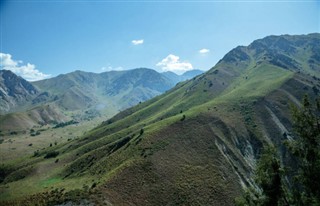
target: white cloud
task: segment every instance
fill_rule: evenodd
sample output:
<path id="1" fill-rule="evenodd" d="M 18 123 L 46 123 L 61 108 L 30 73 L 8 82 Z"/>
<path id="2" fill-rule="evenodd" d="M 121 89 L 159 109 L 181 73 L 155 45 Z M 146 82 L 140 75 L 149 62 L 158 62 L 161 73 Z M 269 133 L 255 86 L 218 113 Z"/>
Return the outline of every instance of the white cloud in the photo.
<path id="1" fill-rule="evenodd" d="M 101 71 L 120 71 L 124 70 L 124 68 L 120 66 L 116 67 L 108 66 L 107 67 L 103 67 L 102 66 Z"/>
<path id="2" fill-rule="evenodd" d="M 211 52 L 209 51 L 211 50 L 204 48 L 200 50 L 199 49 L 199 53 L 203 54 Z"/>
<path id="3" fill-rule="evenodd" d="M 163 71 L 170 71 L 174 72 L 178 74 L 180 74 L 187 71 L 192 70 L 193 68 L 192 64 L 186 61 L 182 62 L 180 60 L 179 56 L 176 56 L 172 54 L 170 54 L 160 62 L 155 65 L 161 67 Z"/>
<path id="4" fill-rule="evenodd" d="M 132 44 L 135 45 L 139 45 L 144 43 L 144 40 L 142 39 L 138 40 L 132 40 Z"/>
<path id="5" fill-rule="evenodd" d="M 34 64 L 27 63 L 26 65 L 23 65 L 21 60 L 13 60 L 11 55 L 10 54 L 0 53 L 0 60 L 1 62 L 0 69 L 10 70 L 16 74 L 20 76 L 29 81 L 35 81 L 44 79 L 49 77 L 52 75 L 46 74 L 45 74 L 36 69 Z"/>

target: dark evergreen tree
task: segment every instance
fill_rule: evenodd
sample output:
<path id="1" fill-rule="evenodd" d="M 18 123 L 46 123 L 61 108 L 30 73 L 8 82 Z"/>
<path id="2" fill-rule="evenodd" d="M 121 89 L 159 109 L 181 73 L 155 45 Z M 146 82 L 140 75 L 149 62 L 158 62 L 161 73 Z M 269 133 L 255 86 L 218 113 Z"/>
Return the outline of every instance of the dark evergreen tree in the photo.
<path id="1" fill-rule="evenodd" d="M 294 140 L 287 141 L 286 143 L 292 156 L 296 158 L 297 166 L 297 171 L 293 178 L 293 182 L 289 183 L 284 181 L 284 177 L 285 171 L 282 169 L 279 158 L 275 148 L 270 146 L 266 147 L 257 163 L 257 166 L 255 174 L 255 181 L 256 187 L 251 187 L 246 190 L 243 196 L 236 200 L 236 205 L 258 205 L 265 206 L 288 205 L 320 205 L 320 102 L 318 98 L 313 106 L 307 96 L 305 96 L 302 103 L 301 107 L 292 106 L 292 113 L 295 136 Z M 292 171 L 293 167 L 288 169 Z M 287 176 L 289 174 L 287 170 L 286 172 Z"/>
<path id="2" fill-rule="evenodd" d="M 305 96 L 303 100 L 301 109 L 295 106 L 292 107 L 293 120 L 296 136 L 295 140 L 288 142 L 289 149 L 293 155 L 298 161 L 298 173 L 295 178 L 296 180 L 296 186 L 293 190 L 294 194 L 294 201 L 296 204 L 309 205 L 320 205 L 320 103 L 319 99 L 316 100 L 315 105 L 311 104 L 308 96 Z"/>
<path id="3" fill-rule="evenodd" d="M 237 205 L 262 206 L 266 206 L 287 205 L 287 201 L 285 195 L 282 182 L 282 174 L 283 174 L 279 158 L 276 149 L 272 146 L 265 147 L 261 156 L 257 163 L 257 167 L 255 173 L 255 179 L 256 187 L 252 187 L 247 189 L 242 197 L 237 199 L 236 202 Z"/>

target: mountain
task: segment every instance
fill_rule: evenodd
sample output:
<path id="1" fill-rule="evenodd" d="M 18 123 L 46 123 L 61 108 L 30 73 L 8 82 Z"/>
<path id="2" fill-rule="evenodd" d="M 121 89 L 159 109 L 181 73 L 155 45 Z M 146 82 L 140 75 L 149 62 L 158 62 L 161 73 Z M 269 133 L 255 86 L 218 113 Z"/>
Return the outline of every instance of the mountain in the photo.
<path id="1" fill-rule="evenodd" d="M 201 70 L 195 70 L 197 69 L 193 70 L 187 71 L 181 75 L 183 79 L 184 80 L 182 81 L 191 79 L 193 78 L 203 73 L 205 73 Z"/>
<path id="2" fill-rule="evenodd" d="M 196 70 L 197 69 L 193 70 L 187 71 L 186 72 L 180 75 L 176 74 L 173 72 L 168 71 L 166 72 L 161 73 L 168 78 L 173 82 L 176 84 L 176 83 L 187 80 L 191 79 L 203 73 L 204 72 L 200 70 Z"/>
<path id="3" fill-rule="evenodd" d="M 1 97 L 0 106 L 0 114 L 3 113 L 13 110 L 20 106 L 22 106 L 27 102 L 34 98 L 39 92 L 33 85 L 22 78 L 16 75 L 12 72 L 8 70 L 0 70 L 0 99 Z"/>
<path id="4" fill-rule="evenodd" d="M 126 71 L 118 71 L 106 72 L 98 74 L 86 72 L 78 71 L 63 75 L 60 75 L 54 78 L 39 81 L 32 83 L 41 91 L 45 91 L 51 94 L 54 98 L 57 105 L 69 111 L 73 111 L 87 109 L 97 109 L 99 110 L 106 109 L 109 114 L 115 114 L 115 112 L 119 111 L 156 96 L 173 87 L 173 83 L 157 72 L 150 69 L 140 68 Z"/>
<path id="5" fill-rule="evenodd" d="M 151 69 L 140 68 L 126 71 L 115 71 L 100 73 L 101 74 L 79 71 L 72 72 L 52 78 L 30 83 L 19 77 L 9 71 L 1 70 L 2 79 L 0 79 L 1 93 L 5 101 L 1 101 L 1 112 L 8 115 L 1 117 L 1 122 L 8 122 L 0 126 L 1 129 L 23 130 L 35 126 L 56 122 L 67 121 L 74 117 L 78 121 L 89 119 L 94 116 L 101 115 L 105 115 L 109 117 L 129 107 L 161 94 L 174 86 L 176 82 Z M 38 113 L 39 109 L 47 112 L 41 112 L 36 118 L 29 114 Z M 48 117 L 47 113 L 54 114 Z"/>
<path id="6" fill-rule="evenodd" d="M 281 155 L 281 161 L 285 164 L 290 164 L 290 159 L 283 144 L 283 140 L 295 138 L 290 115 L 290 104 L 298 105 L 304 94 L 308 94 L 311 100 L 319 97 L 320 83 L 320 67 L 318 55 L 320 50 L 320 34 L 310 34 L 308 35 L 294 35 L 270 36 L 255 41 L 248 46 L 239 46 L 229 52 L 209 71 L 188 81 L 181 82 L 165 93 L 121 112 L 103 123 L 80 138 L 67 143 L 43 149 L 33 157 L 27 157 L 14 165 L 14 169 L 3 169 L 0 199 L 4 204 L 63 204 L 76 203 L 104 205 L 234 205 L 234 200 L 244 188 L 253 184 L 252 175 L 263 145 L 274 144 Z M 29 191 L 22 190 L 24 185 Z M 20 191 L 14 195 L 12 191 Z"/>

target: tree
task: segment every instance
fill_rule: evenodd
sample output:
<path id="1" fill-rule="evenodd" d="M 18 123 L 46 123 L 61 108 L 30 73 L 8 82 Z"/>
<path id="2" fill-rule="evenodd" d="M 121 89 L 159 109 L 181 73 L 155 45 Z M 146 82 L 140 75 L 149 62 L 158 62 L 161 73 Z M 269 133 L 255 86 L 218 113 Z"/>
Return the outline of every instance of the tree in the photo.
<path id="1" fill-rule="evenodd" d="M 278 205 L 283 202 L 284 194 L 282 187 L 282 180 L 281 167 L 279 157 L 275 148 L 271 146 L 267 146 L 264 150 L 259 161 L 257 165 L 256 174 L 256 182 L 262 191 L 262 195 L 260 201 L 261 205 L 269 205 L 271 206 Z"/>
<path id="2" fill-rule="evenodd" d="M 252 187 L 247 189 L 242 197 L 237 199 L 236 202 L 237 205 L 250 205 L 254 206 L 258 205 L 263 206 L 287 205 L 287 199 L 286 199 L 283 187 L 282 178 L 283 174 L 278 154 L 277 155 L 276 149 L 272 146 L 266 146 L 263 151 L 259 160 L 258 160 L 254 179 L 257 187 Z"/>
<path id="3" fill-rule="evenodd" d="M 297 204 L 310 205 L 320 205 L 320 102 L 317 98 L 314 105 L 311 104 L 308 96 L 305 96 L 302 103 L 303 103 L 301 108 L 295 107 L 297 106 L 292 106 L 293 124 L 297 137 L 292 141 L 287 143 L 289 149 L 295 158 L 297 158 L 298 166 L 298 171 L 296 177 L 297 186 L 295 187 L 293 192 L 295 193 L 294 197 Z"/>
<path id="4" fill-rule="evenodd" d="M 236 200 L 236 205 L 261 205 L 265 206 L 278 205 L 320 205 L 320 102 L 317 98 L 314 105 L 311 104 L 308 96 L 305 96 L 302 102 L 301 108 L 292 105 L 292 113 L 293 127 L 295 132 L 295 136 L 294 140 L 288 140 L 286 144 L 291 154 L 296 160 L 297 165 L 290 168 L 291 165 L 285 165 L 290 169 L 286 171 L 282 168 L 279 158 L 275 148 L 270 146 L 266 147 L 257 163 L 257 166 L 254 179 L 257 187 L 249 187 L 242 196 Z M 285 175 L 290 176 L 294 176 L 293 181 L 289 182 L 285 182 L 284 179 Z M 289 173 L 296 169 L 296 174 Z"/>

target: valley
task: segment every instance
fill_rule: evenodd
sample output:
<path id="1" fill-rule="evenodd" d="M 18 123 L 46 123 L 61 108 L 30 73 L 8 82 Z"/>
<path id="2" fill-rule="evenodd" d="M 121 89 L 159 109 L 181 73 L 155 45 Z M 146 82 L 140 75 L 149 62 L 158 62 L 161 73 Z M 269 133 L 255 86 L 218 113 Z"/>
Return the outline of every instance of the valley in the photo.
<path id="1" fill-rule="evenodd" d="M 281 162 L 290 163 L 283 141 L 296 137 L 292 125 L 290 109 L 291 103 L 298 106 L 306 93 L 312 102 L 319 98 L 320 82 L 320 37 L 319 33 L 305 35 L 292 35 L 270 36 L 256 40 L 247 46 L 239 46 L 231 50 L 213 67 L 205 73 L 196 75 L 189 79 L 178 83 L 167 78 L 172 74 L 161 75 L 156 72 L 144 69 L 132 70 L 113 74 L 105 73 L 103 81 L 93 73 L 85 74 L 79 71 L 66 75 L 57 76 L 58 82 L 54 78 L 33 83 L 39 94 L 46 91 L 50 94 L 36 95 L 27 93 L 35 98 L 22 105 L 32 105 L 33 100 L 39 100 L 36 106 L 42 109 L 46 107 L 53 107 L 55 112 L 41 112 L 52 117 L 59 113 L 54 119 L 41 117 L 44 121 L 42 126 L 37 122 L 28 126 L 20 127 L 16 120 L 21 121 L 36 109 L 32 106 L 27 108 L 12 105 L 14 113 L 1 115 L 1 139 L 0 150 L 1 162 L 0 203 L 7 205 L 45 205 L 68 204 L 123 205 L 234 205 L 234 201 L 245 189 L 254 184 L 253 175 L 257 161 L 264 145 L 274 145 L 281 157 Z M 66 122 L 73 120 L 79 122 L 54 129 L 60 122 Z M 88 114 L 99 112 L 94 117 L 86 119 L 84 115 Z M 106 79 L 114 83 L 105 87 Z M 39 135 L 31 136 L 38 131 Z M 101 109 L 93 110 L 101 105 Z"/>

